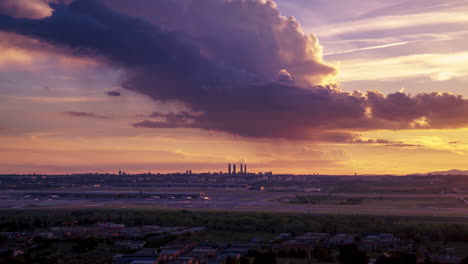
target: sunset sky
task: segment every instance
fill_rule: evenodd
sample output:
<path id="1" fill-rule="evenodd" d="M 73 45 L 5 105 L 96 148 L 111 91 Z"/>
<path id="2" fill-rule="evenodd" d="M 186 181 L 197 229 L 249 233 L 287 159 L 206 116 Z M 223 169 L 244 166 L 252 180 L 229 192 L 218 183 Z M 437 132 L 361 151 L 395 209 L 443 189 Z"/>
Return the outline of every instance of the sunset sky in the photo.
<path id="1" fill-rule="evenodd" d="M 121 169 L 128 172 L 213 171 L 226 170 L 227 163 L 248 162 L 250 171 L 271 171 L 275 173 L 312 174 L 403 174 L 468 168 L 468 0 L 274 0 L 82 0 L 0 0 L 0 173 L 34 173 L 115 172 Z"/>

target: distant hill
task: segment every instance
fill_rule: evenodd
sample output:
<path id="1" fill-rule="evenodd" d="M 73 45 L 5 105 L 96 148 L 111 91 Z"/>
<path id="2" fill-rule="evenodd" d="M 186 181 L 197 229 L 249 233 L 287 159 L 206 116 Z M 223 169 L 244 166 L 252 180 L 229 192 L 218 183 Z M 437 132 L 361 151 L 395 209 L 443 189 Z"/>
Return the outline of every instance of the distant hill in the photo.
<path id="1" fill-rule="evenodd" d="M 438 175 L 467 175 L 468 177 L 468 170 L 462 170 L 454 169 L 452 170 L 445 171 L 441 171 L 429 172 L 425 174 Z"/>

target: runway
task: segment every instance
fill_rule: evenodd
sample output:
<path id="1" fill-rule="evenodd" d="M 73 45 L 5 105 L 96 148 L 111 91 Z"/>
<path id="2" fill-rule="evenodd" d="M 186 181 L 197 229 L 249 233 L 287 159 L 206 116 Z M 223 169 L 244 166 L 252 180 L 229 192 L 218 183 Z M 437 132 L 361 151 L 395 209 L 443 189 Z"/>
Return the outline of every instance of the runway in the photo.
<path id="1" fill-rule="evenodd" d="M 203 190 L 209 198 L 207 200 L 201 199 L 175 198 L 143 199 L 102 199 L 49 197 L 34 198 L 21 196 L 21 192 L 16 191 L 3 194 L 0 198 L 0 209 L 65 208 L 140 208 L 202 210 L 281 212 L 315 214 L 352 214 L 375 215 L 447 216 L 468 217 L 468 206 L 457 197 L 440 195 L 420 195 L 414 196 L 402 194 L 387 195 L 385 199 L 399 199 L 397 205 L 362 204 L 356 205 L 312 204 L 290 204 L 279 201 L 284 197 L 293 197 L 296 193 L 282 193 L 236 190 Z M 460 204 L 455 203 L 453 207 L 437 206 L 437 200 L 445 201 L 447 199 L 459 200 Z M 411 199 L 429 199 L 436 206 L 420 206 Z M 333 194 L 338 196 L 347 194 Z M 358 197 L 367 196 L 363 194 Z"/>

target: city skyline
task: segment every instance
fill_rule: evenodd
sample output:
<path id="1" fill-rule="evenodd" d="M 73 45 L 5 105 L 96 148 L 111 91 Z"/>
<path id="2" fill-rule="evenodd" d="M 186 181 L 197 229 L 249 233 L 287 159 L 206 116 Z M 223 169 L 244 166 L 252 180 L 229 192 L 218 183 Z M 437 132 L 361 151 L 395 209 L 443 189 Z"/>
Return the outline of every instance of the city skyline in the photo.
<path id="1" fill-rule="evenodd" d="M 152 170 L 129 173 L 124 169 L 119 170 L 115 172 L 111 171 L 101 172 L 74 172 L 70 171 L 63 174 L 68 175 L 116 175 L 120 176 L 131 175 L 169 175 L 174 174 L 181 175 L 197 175 L 201 174 L 224 175 L 240 176 L 257 175 L 272 175 L 274 172 L 263 169 L 258 168 L 254 172 L 247 171 L 247 163 L 240 163 L 240 170 L 236 170 L 236 163 L 228 163 L 224 170 L 214 171 L 194 171 L 190 168 L 185 170 L 165 171 Z M 12 175 L 28 175 L 32 176 L 37 175 L 60 175 L 58 174 L 42 174 L 32 171 L 33 172 L 19 174 L 17 173 L 10 174 Z M 312 175 L 317 175 L 319 174 L 313 173 Z M 0 174 L 1 175 L 9 175 L 9 174 Z"/>
<path id="2" fill-rule="evenodd" d="M 248 171 L 255 172 L 266 170 L 277 173 L 346 175 L 363 174 L 407 174 L 456 169 L 467 170 L 466 157 L 468 153 L 468 75 L 465 64 L 468 54 L 466 46 L 468 1 L 417 0 L 367 1 L 348 1 L 345 7 L 339 0 L 323 1 L 208 0 L 201 2 L 185 0 L 166 1 L 84 0 L 3 0 L 0 4 L 0 96 L 0 174 L 98 172 L 125 170 L 131 173 L 150 171 L 170 172 L 179 170 L 208 171 L 226 170 L 225 164 L 249 164 Z"/>

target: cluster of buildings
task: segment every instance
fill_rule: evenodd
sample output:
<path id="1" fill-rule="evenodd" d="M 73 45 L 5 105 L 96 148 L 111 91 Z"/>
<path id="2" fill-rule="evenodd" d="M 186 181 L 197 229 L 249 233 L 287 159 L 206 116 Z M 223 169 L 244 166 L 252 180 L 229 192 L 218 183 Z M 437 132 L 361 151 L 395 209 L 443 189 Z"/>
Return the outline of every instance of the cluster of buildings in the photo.
<path id="1" fill-rule="evenodd" d="M 318 245 L 333 247 L 341 246 L 342 245 L 355 243 L 364 251 L 392 251 L 399 250 L 400 240 L 392 234 L 373 234 L 361 237 L 357 235 L 342 233 L 333 235 L 326 233 L 306 233 L 291 240 L 288 234 L 282 234 L 276 237 L 275 239 L 285 241 L 280 244 L 280 248 L 295 249 L 301 249 L 306 250 L 311 247 Z"/>
<path id="2" fill-rule="evenodd" d="M 60 188 L 64 189 L 75 188 L 92 188 L 117 187 L 168 187 L 197 188 L 201 186 L 198 185 L 207 185 L 201 187 L 217 188 L 237 188 L 236 184 L 245 186 L 268 180 L 274 174 L 271 172 L 257 172 L 259 173 L 248 172 L 246 164 L 240 164 L 240 171 L 235 164 L 229 164 L 227 173 L 226 171 L 199 173 L 193 173 L 190 169 L 184 172 L 168 173 L 164 174 L 156 173 L 149 173 L 131 174 L 121 171 L 117 174 L 104 173 L 59 175 L 0 175 L 1 189 L 30 190 L 55 189 Z"/>
<path id="3" fill-rule="evenodd" d="M 355 234 L 341 233 L 336 234 L 322 233 L 306 233 L 294 238 L 290 233 L 277 235 L 274 240 L 281 242 L 276 247 L 276 249 L 302 250 L 307 251 L 312 249 L 317 246 L 336 247 L 348 244 L 356 244 L 362 250 L 366 252 L 381 252 L 383 256 L 391 257 L 392 252 L 410 252 L 415 253 L 418 257 L 418 263 L 423 263 L 427 259 L 434 263 L 445 264 L 457 264 L 461 262 L 461 257 L 457 256 L 454 248 L 446 248 L 437 252 L 431 252 L 426 248 L 410 244 L 401 243 L 400 239 L 392 234 L 369 234 L 365 236 L 360 236 Z M 369 263 L 374 263 L 377 259 L 370 259 Z"/>
<path id="4" fill-rule="evenodd" d="M 309 252 L 317 247 L 326 247 L 332 250 L 347 244 L 355 244 L 362 250 L 366 252 L 377 252 L 383 256 L 390 256 L 395 252 L 415 252 L 422 263 L 426 259 L 442 264 L 459 264 L 461 260 L 454 250 L 449 248 L 434 252 L 420 246 L 402 242 L 399 238 L 391 234 L 370 234 L 363 236 L 346 233 L 331 234 L 327 233 L 306 233 L 296 236 L 290 233 L 283 233 L 268 241 L 262 238 L 254 238 L 247 242 L 223 242 L 215 243 L 207 242 L 199 243 L 189 239 L 195 235 L 206 231 L 206 227 L 163 227 L 152 225 L 146 225 L 135 227 L 129 227 L 111 222 L 101 222 L 91 226 L 74 226 L 77 222 L 71 222 L 64 226 L 60 226 L 32 232 L 0 232 L 0 236 L 4 238 L 7 242 L 0 247 L 0 257 L 7 254 L 15 256 L 20 256 L 26 252 L 30 252 L 39 246 L 37 238 L 48 239 L 59 241 L 70 239 L 74 241 L 81 239 L 96 238 L 102 241 L 112 241 L 113 249 L 116 253 L 112 258 L 112 264 L 224 264 L 229 257 L 238 260 L 252 250 L 270 250 L 274 252 L 293 252 L 302 251 Z M 369 263 L 373 263 L 376 259 L 371 259 Z"/>
<path id="5" fill-rule="evenodd" d="M 35 231 L 13 232 L 0 232 L 0 236 L 5 238 L 9 242 L 0 248 L 0 254 L 7 252 L 12 252 L 12 255 L 16 256 L 34 248 L 36 238 L 59 240 L 68 239 L 85 239 L 89 238 L 106 239 L 113 239 L 117 247 L 124 249 L 139 249 L 145 246 L 146 242 L 158 241 L 167 236 L 174 236 L 191 235 L 203 232 L 207 229 L 204 227 L 163 227 L 151 225 L 145 225 L 138 227 L 127 227 L 122 224 L 116 224 L 109 221 L 104 223 L 98 223 L 92 226 L 64 226 L 54 227 L 47 229 Z M 76 222 L 71 222 L 66 224 L 72 225 Z"/>
<path id="6" fill-rule="evenodd" d="M 236 169 L 236 164 L 232 164 L 232 167 L 230 163 L 228 165 L 228 174 L 230 175 L 235 174 L 239 174 L 243 175 L 247 174 L 247 164 L 240 164 L 240 169 L 239 173 Z"/>
<path id="7" fill-rule="evenodd" d="M 225 263 L 226 259 L 230 257 L 235 259 L 239 259 L 243 255 L 247 254 L 248 250 L 260 247 L 261 243 L 254 240 L 250 242 L 241 244 L 215 243 L 199 243 L 192 241 L 177 240 L 167 243 L 165 246 L 157 248 L 142 248 L 131 254 L 117 254 L 112 259 L 112 264 L 157 264 L 161 263 L 170 264 L 221 264 Z"/>
<path id="8" fill-rule="evenodd" d="M 276 252 L 283 250 L 289 251 L 300 250 L 307 252 L 312 250 L 318 246 L 333 248 L 348 244 L 356 244 L 362 250 L 366 252 L 380 252 L 382 256 L 391 256 L 393 252 L 412 252 L 417 254 L 422 262 L 426 259 L 442 264 L 460 264 L 461 258 L 455 254 L 454 250 L 449 248 L 435 253 L 431 252 L 424 248 L 402 243 L 399 238 L 391 234 L 370 234 L 365 236 L 343 233 L 339 234 L 319 233 L 306 233 L 295 237 L 289 233 L 284 233 L 277 236 L 272 240 L 268 241 L 262 238 L 253 238 L 249 242 L 241 243 L 229 243 L 225 242 L 219 243 L 198 243 L 191 241 L 174 241 L 169 243 L 162 247 L 156 248 L 142 248 L 131 254 L 118 254 L 113 257 L 113 264 L 159 264 L 163 263 L 172 264 L 224 264 L 227 258 L 239 259 L 250 251 L 255 250 L 267 249 Z M 374 263 L 376 259 L 370 259 L 369 263 Z"/>
<path id="9" fill-rule="evenodd" d="M 437 253 L 427 253 L 428 256 L 433 262 L 443 264 L 449 264 L 460 263 L 461 259 L 461 258 L 455 255 L 455 252 L 453 248 L 447 248 Z"/>

